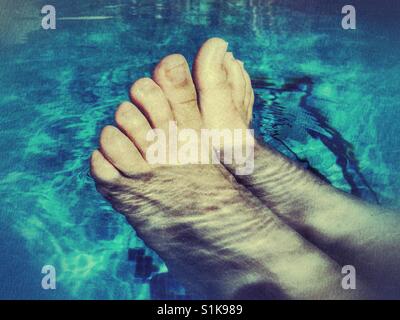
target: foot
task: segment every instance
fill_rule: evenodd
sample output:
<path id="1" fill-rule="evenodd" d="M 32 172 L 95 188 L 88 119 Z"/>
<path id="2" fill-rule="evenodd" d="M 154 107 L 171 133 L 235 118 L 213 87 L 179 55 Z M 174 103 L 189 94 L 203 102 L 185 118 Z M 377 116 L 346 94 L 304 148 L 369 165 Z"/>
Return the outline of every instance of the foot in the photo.
<path id="1" fill-rule="evenodd" d="M 172 55 L 162 60 L 155 70 L 153 79 L 139 79 L 131 88 L 131 99 L 134 103 L 124 102 L 118 109 L 115 116 L 117 127 L 108 126 L 103 129 L 100 139 L 100 149 L 94 152 L 91 159 L 91 171 L 98 189 L 117 211 L 123 213 L 142 239 L 163 258 L 170 270 L 191 291 L 210 298 L 283 298 L 338 298 L 349 294 L 340 288 L 340 269 L 336 264 L 277 219 L 272 212 L 262 207 L 259 201 L 221 171 L 219 165 L 152 165 L 147 158 L 150 145 L 145 136 L 153 129 L 165 130 L 169 121 L 176 121 L 179 130 L 190 128 L 196 131 L 203 127 L 202 118 L 196 102 L 196 94 L 186 60 L 182 56 Z M 232 123 L 239 124 L 240 119 L 232 115 Z M 204 82 L 201 93 L 209 91 Z M 218 79 L 208 79 L 218 86 Z"/>
<path id="2" fill-rule="evenodd" d="M 240 184 L 246 187 L 287 224 L 332 257 L 342 265 L 351 264 L 355 266 L 359 274 L 368 280 L 370 285 L 383 294 L 396 295 L 397 285 L 392 285 L 393 281 L 399 278 L 396 269 L 400 256 L 392 245 L 400 240 L 399 232 L 400 222 L 394 213 L 385 212 L 380 208 L 372 207 L 333 188 L 310 173 L 268 147 L 254 143 L 254 170 L 252 174 L 236 175 L 236 164 L 224 164 Z M 250 79 L 242 63 L 234 59 L 231 53 L 227 52 L 227 43 L 221 39 L 214 38 L 206 42 L 200 49 L 194 64 L 193 76 L 198 93 L 199 106 L 202 112 L 205 128 L 243 128 L 250 122 L 254 97 Z M 388 272 L 392 274 L 387 283 L 383 285 L 381 275 Z M 381 255 L 385 248 L 391 251 L 393 255 Z M 385 235 L 379 230 L 386 230 Z"/>

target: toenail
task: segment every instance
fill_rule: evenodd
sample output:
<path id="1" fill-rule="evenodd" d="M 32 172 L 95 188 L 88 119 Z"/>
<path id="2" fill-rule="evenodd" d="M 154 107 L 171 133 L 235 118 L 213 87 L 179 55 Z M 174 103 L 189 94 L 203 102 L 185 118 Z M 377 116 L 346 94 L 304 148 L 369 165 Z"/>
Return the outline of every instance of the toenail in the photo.
<path id="1" fill-rule="evenodd" d="M 151 79 L 141 79 L 140 82 L 135 85 L 134 86 L 133 90 L 136 95 L 138 96 L 142 96 L 147 94 L 153 90 L 154 90 L 154 85 Z"/>
<path id="2" fill-rule="evenodd" d="M 172 84 L 177 85 L 182 85 L 187 79 L 186 69 L 184 64 L 182 63 L 177 65 L 171 68 L 167 69 L 166 68 L 165 74 L 168 79 Z"/>
<path id="3" fill-rule="evenodd" d="M 182 65 L 184 65 L 186 62 L 185 58 L 182 55 L 178 54 L 173 54 L 163 59 L 162 62 L 161 67 L 162 65 L 163 69 L 168 70 L 168 71 L 175 68 L 176 67 Z"/>

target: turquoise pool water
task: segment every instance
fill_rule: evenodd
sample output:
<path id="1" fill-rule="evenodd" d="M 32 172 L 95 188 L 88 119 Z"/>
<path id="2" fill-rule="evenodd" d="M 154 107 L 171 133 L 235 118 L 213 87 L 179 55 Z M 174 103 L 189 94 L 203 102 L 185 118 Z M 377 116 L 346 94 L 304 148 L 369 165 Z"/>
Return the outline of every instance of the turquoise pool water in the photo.
<path id="1" fill-rule="evenodd" d="M 57 30 L 43 30 L 40 26 L 42 1 L 2 0 L 0 18 L 0 146 L 2 153 L 0 160 L 0 298 L 109 299 L 187 298 L 183 289 L 170 277 L 163 262 L 144 245 L 127 224 L 98 194 L 88 173 L 88 157 L 97 144 L 97 137 L 102 126 L 113 122 L 113 113 L 119 102 L 126 99 L 129 86 L 137 78 L 148 75 L 162 56 L 175 52 L 183 53 L 190 62 L 201 43 L 209 37 L 220 36 L 227 40 L 236 56 L 244 61 L 251 75 L 257 94 L 254 125 L 261 138 L 282 152 L 302 163 L 337 187 L 366 199 L 389 207 L 400 208 L 399 192 L 400 118 L 399 6 L 396 1 L 383 1 L 377 6 L 375 1 L 354 1 L 357 11 L 357 30 L 343 30 L 340 26 L 342 1 L 283 1 L 151 0 L 51 1 L 57 11 Z M 57 272 L 57 290 L 41 289 L 41 267 L 47 264 L 55 265 Z"/>

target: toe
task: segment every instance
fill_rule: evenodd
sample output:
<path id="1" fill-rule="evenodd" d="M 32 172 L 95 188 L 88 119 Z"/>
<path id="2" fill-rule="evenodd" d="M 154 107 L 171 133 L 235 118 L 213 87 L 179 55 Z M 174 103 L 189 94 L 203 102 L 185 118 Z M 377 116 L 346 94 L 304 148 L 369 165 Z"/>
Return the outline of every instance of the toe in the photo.
<path id="1" fill-rule="evenodd" d="M 173 120 L 173 115 L 167 99 L 164 94 L 162 90 L 152 79 L 148 78 L 141 78 L 135 82 L 131 88 L 130 93 L 131 98 L 134 104 L 138 106 L 146 117 L 150 122 L 153 128 L 167 129 L 169 122 Z"/>
<path id="2" fill-rule="evenodd" d="M 247 128 L 239 113 L 236 109 L 233 100 L 232 91 L 229 85 L 227 77 L 227 73 L 224 67 L 224 62 L 227 48 L 227 44 L 224 40 L 217 38 L 212 38 L 204 43 L 197 55 L 194 63 L 193 74 L 194 79 L 198 95 L 198 100 L 202 118 L 206 126 L 211 129 L 240 128 Z"/>
<path id="3" fill-rule="evenodd" d="M 237 62 L 240 64 L 245 81 L 245 93 L 244 104 L 246 111 L 246 117 L 247 123 L 250 123 L 252 119 L 253 108 L 254 102 L 254 92 L 252 88 L 251 81 L 250 77 L 247 71 L 245 70 L 243 62 L 239 61 Z"/>
<path id="4" fill-rule="evenodd" d="M 118 108 L 115 114 L 115 119 L 118 126 L 135 145 L 145 159 L 146 150 L 148 149 L 149 142 L 146 138 L 150 130 L 152 129 L 146 117 L 142 114 L 138 108 L 129 102 L 123 102 Z"/>
<path id="5" fill-rule="evenodd" d="M 99 150 L 95 150 L 91 156 L 90 167 L 92 176 L 97 182 L 101 183 L 110 184 L 116 182 L 121 176 L 117 169 L 105 158 Z"/>
<path id="6" fill-rule="evenodd" d="M 232 92 L 232 99 L 238 112 L 240 113 L 243 119 L 247 119 L 247 106 L 244 105 L 244 101 L 246 93 L 246 84 L 243 72 L 242 73 L 242 68 L 238 61 L 234 59 L 233 54 L 229 52 L 225 55 L 224 62 L 224 67 L 226 71 L 227 75 L 228 83 L 230 85 Z"/>
<path id="7" fill-rule="evenodd" d="M 179 127 L 186 128 L 200 129 L 201 125 L 201 118 L 197 103 L 197 99 L 195 87 L 193 82 L 188 64 L 185 58 L 181 55 L 177 54 L 173 54 L 166 57 L 158 64 L 154 71 L 153 76 L 154 81 L 161 87 L 170 104 L 175 119 Z"/>
<path id="8" fill-rule="evenodd" d="M 118 129 L 112 126 L 106 126 L 103 130 L 100 137 L 100 145 L 101 151 L 110 163 L 124 174 L 129 176 L 148 171 L 149 167 L 138 150 L 129 138 Z"/>
<path id="9" fill-rule="evenodd" d="M 225 84 L 227 79 L 226 73 L 222 66 L 227 49 L 228 43 L 219 38 L 211 38 L 204 43 L 197 54 L 194 65 L 194 76 L 197 89 L 201 91 L 202 90 L 213 89 Z"/>

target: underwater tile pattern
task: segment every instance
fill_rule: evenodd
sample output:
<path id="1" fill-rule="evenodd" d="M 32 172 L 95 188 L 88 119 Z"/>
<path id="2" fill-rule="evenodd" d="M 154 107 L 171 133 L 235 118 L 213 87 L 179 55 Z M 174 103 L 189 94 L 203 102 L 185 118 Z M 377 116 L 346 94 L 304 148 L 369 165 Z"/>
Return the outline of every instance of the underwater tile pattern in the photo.
<path id="1" fill-rule="evenodd" d="M 184 54 L 191 63 L 198 47 L 209 37 L 220 36 L 227 40 L 236 57 L 244 61 L 251 75 L 256 94 L 253 126 L 260 138 L 283 153 L 301 163 L 335 186 L 369 201 L 400 209 L 399 191 L 400 119 L 400 72 L 398 27 L 399 5 L 395 2 L 382 2 L 380 11 L 375 10 L 370 1 L 354 1 L 359 14 L 357 30 L 347 31 L 340 27 L 342 1 L 294 1 L 142 0 L 52 1 L 57 10 L 57 30 L 40 29 L 42 1 L 3 0 L 0 24 L 0 149 L 0 202 L 0 298 L 71 299 L 191 299 L 170 274 L 160 258 L 144 245 L 122 216 L 116 213 L 96 191 L 89 174 L 88 159 L 102 127 L 113 122 L 113 113 L 117 105 L 126 98 L 130 84 L 137 78 L 150 75 L 153 67 L 165 55 L 177 52 Z M 57 272 L 57 290 L 41 290 L 41 267 L 46 264 L 55 265 Z"/>

